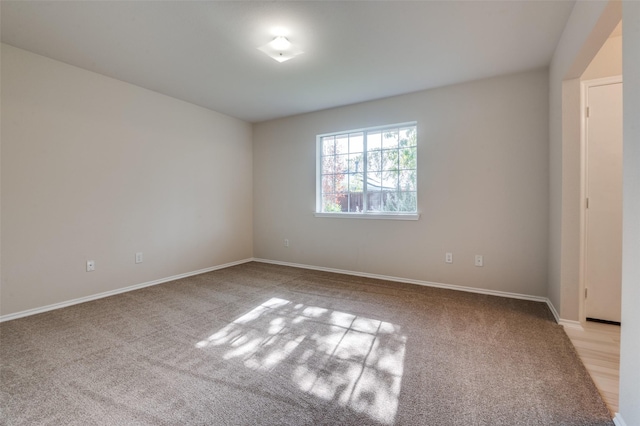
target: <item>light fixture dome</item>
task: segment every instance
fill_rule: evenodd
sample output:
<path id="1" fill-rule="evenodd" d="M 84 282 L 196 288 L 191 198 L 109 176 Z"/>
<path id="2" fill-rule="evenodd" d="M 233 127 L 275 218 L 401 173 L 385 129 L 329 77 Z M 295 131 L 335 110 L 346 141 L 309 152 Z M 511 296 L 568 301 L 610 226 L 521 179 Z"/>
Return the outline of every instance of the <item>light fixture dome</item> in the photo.
<path id="1" fill-rule="evenodd" d="M 270 42 L 265 45 L 257 48 L 278 62 L 284 62 L 304 52 L 295 47 L 286 37 L 281 35 L 276 37 Z"/>
<path id="2" fill-rule="evenodd" d="M 272 48 L 278 51 L 283 51 L 289 49 L 291 46 L 291 44 L 286 37 L 282 36 L 279 36 L 275 38 L 268 44 L 270 44 Z"/>

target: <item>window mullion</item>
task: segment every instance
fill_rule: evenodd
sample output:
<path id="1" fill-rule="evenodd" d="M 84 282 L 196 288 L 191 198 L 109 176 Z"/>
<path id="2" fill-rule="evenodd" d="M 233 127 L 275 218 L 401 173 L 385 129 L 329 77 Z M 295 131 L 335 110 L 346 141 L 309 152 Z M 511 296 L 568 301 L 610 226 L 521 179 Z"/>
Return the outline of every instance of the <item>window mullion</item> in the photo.
<path id="1" fill-rule="evenodd" d="M 350 164 L 351 154 L 351 134 L 347 134 L 347 153 L 346 176 L 346 183 L 347 205 L 347 212 L 351 212 L 351 178 L 352 176 L 350 167 L 351 163 Z"/>
<path id="2" fill-rule="evenodd" d="M 399 203 L 400 197 L 400 178 L 401 174 L 400 161 L 401 152 L 400 143 L 400 130 L 398 127 L 398 134 L 397 155 L 397 172 L 396 187 L 396 191 L 397 203 Z"/>
<path id="3" fill-rule="evenodd" d="M 367 147 L 368 131 L 364 131 L 363 134 L 363 177 L 363 213 L 366 213 L 368 210 L 367 183 L 368 179 L 367 175 L 368 171 L 368 149 Z"/>

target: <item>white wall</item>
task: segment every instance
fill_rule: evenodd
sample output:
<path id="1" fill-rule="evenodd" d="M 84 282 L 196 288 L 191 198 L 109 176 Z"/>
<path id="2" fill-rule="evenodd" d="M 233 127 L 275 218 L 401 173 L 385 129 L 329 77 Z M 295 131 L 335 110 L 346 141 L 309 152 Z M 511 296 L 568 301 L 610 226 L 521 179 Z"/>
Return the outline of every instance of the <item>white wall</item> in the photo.
<path id="1" fill-rule="evenodd" d="M 5 315 L 252 257 L 252 128 L 248 123 L 116 80 L 2 44 L 1 99 L 2 268 L 1 313 Z M 87 259 L 96 260 L 96 272 L 85 272 Z M 139 251 L 144 252 L 144 262 L 136 266 L 133 255 Z"/>
<path id="2" fill-rule="evenodd" d="M 579 78 L 597 53 L 620 20 L 621 6 L 619 1 L 576 2 L 552 59 L 549 70 L 549 145 L 550 207 L 549 212 L 548 285 L 547 294 L 562 319 L 579 320 L 580 234 L 581 179 Z"/>
<path id="3" fill-rule="evenodd" d="M 571 99 L 572 84 L 582 73 L 622 16 L 623 46 L 624 157 L 624 175 L 622 313 L 619 414 L 627 426 L 640 425 L 640 367 L 637 362 L 640 351 L 640 314 L 637 309 L 640 298 L 640 222 L 640 130 L 637 119 L 640 115 L 640 2 L 609 2 L 577 2 L 553 57 L 550 68 L 550 182 L 551 188 L 550 209 L 549 284 L 549 296 L 563 318 L 578 319 L 578 284 L 579 264 L 575 263 L 575 257 L 580 247 L 575 233 L 576 213 L 580 211 L 575 206 L 579 201 L 579 169 L 574 164 L 579 158 L 579 152 L 575 152 L 575 141 L 562 138 L 568 134 L 575 138 L 575 128 L 580 125 L 570 116 L 564 116 L 561 111 L 576 100 Z M 569 91 L 563 94 L 563 87 Z"/>
<path id="4" fill-rule="evenodd" d="M 266 122 L 254 125 L 254 255 L 260 258 L 540 296 L 546 296 L 548 181 L 548 90 L 546 69 L 473 82 Z M 417 221 L 314 218 L 316 135 L 324 133 L 414 120 L 418 122 L 418 205 L 422 217 Z M 473 266 L 474 254 L 484 254 L 485 266 L 480 268 Z M 454 264 L 446 264 L 443 259 L 446 251 L 454 252 Z M 290 248 L 284 248 L 283 238 L 290 239 Z"/>
<path id="5" fill-rule="evenodd" d="M 623 67 L 624 85 L 623 89 L 624 127 L 623 135 L 624 140 L 623 211 L 623 267 L 622 304 L 621 351 L 620 378 L 620 414 L 628 426 L 640 425 L 640 310 L 638 306 L 640 302 L 640 242 L 640 124 L 638 120 L 640 116 L 640 2 L 627 1 L 623 6 Z"/>

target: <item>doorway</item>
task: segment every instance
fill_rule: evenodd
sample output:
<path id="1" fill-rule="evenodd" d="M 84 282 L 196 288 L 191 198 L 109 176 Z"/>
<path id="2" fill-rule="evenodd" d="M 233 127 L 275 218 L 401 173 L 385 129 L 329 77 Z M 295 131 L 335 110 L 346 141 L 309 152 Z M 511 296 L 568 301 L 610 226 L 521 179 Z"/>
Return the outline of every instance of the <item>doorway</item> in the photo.
<path id="1" fill-rule="evenodd" d="M 584 319 L 620 325 L 621 318 L 622 238 L 622 76 L 582 81 L 582 93 L 584 117 L 583 135 L 584 169 L 584 242 L 583 253 Z"/>

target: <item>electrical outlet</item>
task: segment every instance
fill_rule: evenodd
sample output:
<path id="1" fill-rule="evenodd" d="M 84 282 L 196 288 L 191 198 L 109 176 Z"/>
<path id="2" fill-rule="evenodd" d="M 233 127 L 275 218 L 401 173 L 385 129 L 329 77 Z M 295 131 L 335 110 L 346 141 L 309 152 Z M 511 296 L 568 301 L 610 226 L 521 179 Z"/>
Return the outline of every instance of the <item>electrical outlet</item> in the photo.
<path id="1" fill-rule="evenodd" d="M 136 264 L 144 262 L 143 261 L 143 253 L 141 252 L 139 252 L 135 254 L 135 262 Z"/>
<path id="2" fill-rule="evenodd" d="M 88 272 L 95 271 L 95 261 L 93 260 L 88 260 L 86 264 L 86 271 Z"/>
<path id="3" fill-rule="evenodd" d="M 448 263 L 453 263 L 453 254 L 448 252 L 445 255 L 445 262 Z"/>
<path id="4" fill-rule="evenodd" d="M 482 267 L 483 265 L 483 256 L 481 255 L 475 255 L 475 266 L 478 267 Z"/>
<path id="5" fill-rule="evenodd" d="M 289 239 L 284 239 L 284 245 L 285 247 L 289 247 Z"/>

